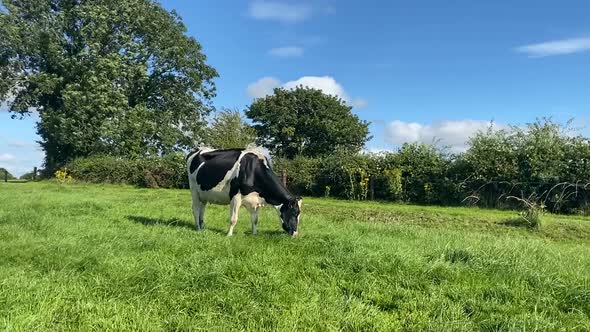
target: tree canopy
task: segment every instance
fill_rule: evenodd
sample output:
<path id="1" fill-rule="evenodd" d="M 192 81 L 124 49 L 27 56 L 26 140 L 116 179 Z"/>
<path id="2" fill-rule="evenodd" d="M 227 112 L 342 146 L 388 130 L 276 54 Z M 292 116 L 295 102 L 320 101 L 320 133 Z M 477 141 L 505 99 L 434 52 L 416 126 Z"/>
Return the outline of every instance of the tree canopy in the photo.
<path id="1" fill-rule="evenodd" d="M 243 148 L 256 141 L 256 131 L 247 123 L 243 119 L 239 110 L 224 109 L 216 114 L 215 115 L 211 122 L 211 126 L 207 128 L 206 134 L 204 138 L 205 144 L 215 148 Z"/>
<path id="2" fill-rule="evenodd" d="M 272 151 L 275 155 L 290 158 L 300 155 L 311 157 L 332 153 L 340 149 L 346 149 L 356 152 L 360 150 L 369 139 L 368 122 L 360 120 L 357 116 L 352 113 L 352 108 L 346 104 L 338 97 L 324 94 L 321 90 L 299 86 L 293 90 L 288 90 L 280 88 L 275 89 L 273 95 L 255 100 L 246 112 L 247 116 L 252 119 L 259 138 L 259 143 Z"/>
<path id="3" fill-rule="evenodd" d="M 46 157 L 46 164 L 50 169 L 77 157 L 101 153 L 130 156 L 163 154 L 190 146 L 200 140 L 201 132 L 205 125 L 204 118 L 212 108 L 209 100 L 216 94 L 212 80 L 218 75 L 215 69 L 207 65 L 201 46 L 195 39 L 186 35 L 186 29 L 176 12 L 168 12 L 153 0 L 0 0 L 5 9 L 0 12 L 0 101 L 6 101 L 14 117 L 24 116 L 38 111 L 39 117 L 37 128 Z"/>

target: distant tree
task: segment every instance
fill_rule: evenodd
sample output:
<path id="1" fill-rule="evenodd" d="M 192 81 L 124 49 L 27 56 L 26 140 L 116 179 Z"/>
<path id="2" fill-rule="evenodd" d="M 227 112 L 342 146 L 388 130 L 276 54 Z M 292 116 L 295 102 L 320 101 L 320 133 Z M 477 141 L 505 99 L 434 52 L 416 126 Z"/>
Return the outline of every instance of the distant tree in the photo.
<path id="1" fill-rule="evenodd" d="M 20 180 L 32 180 L 33 178 L 33 172 L 31 171 L 29 172 L 28 172 L 24 174 L 19 177 Z"/>
<path id="2" fill-rule="evenodd" d="M 246 112 L 247 116 L 252 119 L 259 138 L 259 142 L 277 155 L 291 159 L 297 155 L 313 157 L 335 152 L 340 149 L 344 149 L 356 152 L 360 150 L 369 139 L 368 122 L 361 120 L 351 112 L 352 108 L 348 106 L 338 97 L 325 94 L 320 90 L 300 86 L 293 90 L 287 90 L 280 88 L 275 89 L 273 95 L 258 99 L 252 104 Z"/>
<path id="3" fill-rule="evenodd" d="M 4 181 L 6 172 L 7 170 L 4 168 L 0 168 L 0 181 Z M 8 173 L 8 180 L 11 180 L 16 178 L 9 172 Z"/>
<path id="4" fill-rule="evenodd" d="M 207 128 L 204 140 L 207 145 L 216 148 L 243 148 L 256 141 L 256 131 L 248 124 L 243 120 L 241 113 L 237 110 L 224 109 L 216 114 L 212 121 L 211 125 Z"/>
<path id="5" fill-rule="evenodd" d="M 178 15 L 167 11 L 154 0 L 0 0 L 0 44 L 0 101 L 6 101 L 14 117 L 25 116 L 36 110 L 39 115 L 37 130 L 46 154 L 46 164 L 50 170 L 78 157 L 101 153 L 129 156 L 161 154 L 191 146 L 198 140 L 205 125 L 204 116 L 211 111 L 210 99 L 216 94 L 212 80 L 217 76 L 216 71 L 205 63 L 206 58 L 197 40 L 186 35 L 186 29 Z"/>

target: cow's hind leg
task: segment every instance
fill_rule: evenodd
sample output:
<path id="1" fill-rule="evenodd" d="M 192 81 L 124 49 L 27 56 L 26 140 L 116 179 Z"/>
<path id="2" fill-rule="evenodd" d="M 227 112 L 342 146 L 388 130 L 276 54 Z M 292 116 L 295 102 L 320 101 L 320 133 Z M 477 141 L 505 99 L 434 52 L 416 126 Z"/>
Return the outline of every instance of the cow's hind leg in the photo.
<path id="1" fill-rule="evenodd" d="M 235 225 L 237 224 L 238 218 L 239 209 L 241 205 L 241 196 L 238 194 L 231 199 L 230 206 L 230 214 L 229 229 L 227 235 L 228 236 L 232 236 Z"/>
<path id="2" fill-rule="evenodd" d="M 205 209 L 205 203 L 201 202 L 198 197 L 196 193 L 193 192 L 192 199 L 192 204 L 194 220 L 196 229 L 198 230 L 202 230 L 204 228 L 204 224 L 203 217 Z"/>
<path id="3" fill-rule="evenodd" d="M 198 228 L 202 230 L 205 226 L 204 225 L 204 215 L 207 204 L 207 202 L 201 202 L 201 205 L 199 211 L 199 215 Z"/>

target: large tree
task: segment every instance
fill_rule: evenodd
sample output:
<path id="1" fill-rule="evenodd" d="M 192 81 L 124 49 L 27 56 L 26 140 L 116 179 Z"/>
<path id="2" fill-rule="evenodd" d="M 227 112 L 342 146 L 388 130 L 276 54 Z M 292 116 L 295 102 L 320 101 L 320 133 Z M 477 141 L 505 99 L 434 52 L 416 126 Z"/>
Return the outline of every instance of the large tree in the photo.
<path id="1" fill-rule="evenodd" d="M 256 132 L 249 124 L 245 122 L 240 111 L 236 110 L 224 109 L 217 113 L 216 113 L 214 118 L 212 119 L 210 127 L 208 127 L 203 141 L 208 145 L 215 148 L 244 148 L 256 141 Z"/>
<path id="2" fill-rule="evenodd" d="M 77 157 L 100 153 L 130 156 L 161 154 L 193 145 L 198 139 L 205 124 L 204 117 L 212 108 L 210 100 L 216 92 L 212 81 L 217 75 L 216 71 L 205 63 L 206 58 L 197 40 L 186 35 L 186 29 L 178 15 L 167 11 L 152 0 L 0 0 L 0 40 L 0 101 L 7 101 L 14 118 L 36 112 L 40 115 L 37 129 L 46 157 L 46 166 L 51 169 Z"/>
<path id="3" fill-rule="evenodd" d="M 361 120 L 352 113 L 352 108 L 338 97 L 324 94 L 321 90 L 301 86 L 291 90 L 279 88 L 274 90 L 274 94 L 255 100 L 246 112 L 247 116 L 254 121 L 254 127 L 258 133 L 259 143 L 266 147 L 276 155 L 288 158 L 292 158 L 298 155 L 313 157 L 335 152 L 340 149 L 359 151 L 370 138 L 368 127 L 369 123 Z"/>

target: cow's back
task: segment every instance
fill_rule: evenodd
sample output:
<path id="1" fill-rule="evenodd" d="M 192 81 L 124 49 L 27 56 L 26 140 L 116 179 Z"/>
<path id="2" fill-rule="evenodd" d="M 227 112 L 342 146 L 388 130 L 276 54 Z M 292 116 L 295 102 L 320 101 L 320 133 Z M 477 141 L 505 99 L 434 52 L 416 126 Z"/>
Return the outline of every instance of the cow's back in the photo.
<path id="1" fill-rule="evenodd" d="M 202 150 L 195 152 L 187 158 L 187 166 L 192 189 L 197 191 L 199 198 L 203 201 L 220 204 L 228 204 L 230 199 L 230 194 L 231 180 L 237 176 L 239 172 L 239 161 L 244 149 L 227 149 L 225 150 Z"/>

